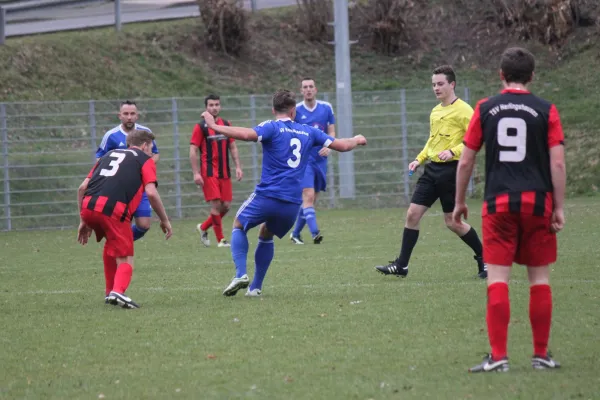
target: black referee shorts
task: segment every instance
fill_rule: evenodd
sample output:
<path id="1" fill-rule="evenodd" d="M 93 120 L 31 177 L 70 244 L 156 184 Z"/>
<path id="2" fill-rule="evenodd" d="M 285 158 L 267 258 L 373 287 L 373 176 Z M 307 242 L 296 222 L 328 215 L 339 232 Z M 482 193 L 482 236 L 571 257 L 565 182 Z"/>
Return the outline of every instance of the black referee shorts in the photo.
<path id="1" fill-rule="evenodd" d="M 424 173 L 419 179 L 412 197 L 411 202 L 418 205 L 422 205 L 430 208 L 433 204 L 439 198 L 444 213 L 451 213 L 455 205 L 456 183 L 456 174 L 458 161 L 434 163 L 433 161 L 425 165 Z"/>

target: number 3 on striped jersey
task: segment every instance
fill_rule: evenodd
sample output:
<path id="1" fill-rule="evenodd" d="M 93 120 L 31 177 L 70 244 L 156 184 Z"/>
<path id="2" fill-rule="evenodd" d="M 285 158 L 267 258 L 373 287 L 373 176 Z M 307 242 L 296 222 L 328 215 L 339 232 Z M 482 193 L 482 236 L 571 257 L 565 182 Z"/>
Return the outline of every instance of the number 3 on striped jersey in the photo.
<path id="1" fill-rule="evenodd" d="M 114 152 L 109 155 L 109 156 L 115 158 L 116 158 L 116 160 L 112 160 L 109 164 L 110 169 L 101 169 L 99 173 L 100 175 L 108 177 L 114 176 L 117 172 L 119 168 L 121 162 L 125 159 L 126 155 L 127 154 Z"/>
<path id="2" fill-rule="evenodd" d="M 292 147 L 292 153 L 295 158 L 294 161 L 291 157 L 287 160 L 287 164 L 292 168 L 296 168 L 299 166 L 301 158 L 301 152 L 300 154 L 301 144 L 302 146 L 301 141 L 297 138 L 292 138 L 290 142 L 290 146 Z"/>
<path id="3" fill-rule="evenodd" d="M 504 147 L 511 147 L 515 150 L 503 150 L 499 151 L 499 161 L 504 162 L 520 162 L 524 160 L 526 156 L 527 132 L 527 126 L 525 121 L 520 118 L 514 118 L 506 117 L 500 119 L 498 123 L 497 138 L 498 144 Z M 509 129 L 517 133 L 513 135 L 508 135 Z"/>

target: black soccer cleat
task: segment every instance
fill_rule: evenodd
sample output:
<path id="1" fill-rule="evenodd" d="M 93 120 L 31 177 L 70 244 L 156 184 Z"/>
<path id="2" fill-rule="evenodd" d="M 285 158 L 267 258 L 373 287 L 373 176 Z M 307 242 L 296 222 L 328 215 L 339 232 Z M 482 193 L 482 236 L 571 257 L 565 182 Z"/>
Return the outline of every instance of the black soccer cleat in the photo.
<path id="1" fill-rule="evenodd" d="M 556 369 L 562 367 L 559 363 L 552 359 L 549 352 L 545 357 L 533 355 L 531 362 L 533 368 L 539 370 L 552 369 Z"/>
<path id="2" fill-rule="evenodd" d="M 314 244 L 319 244 L 321 243 L 323 239 L 323 235 L 321 235 L 320 230 L 312 239 Z"/>
<path id="3" fill-rule="evenodd" d="M 493 360 L 492 355 L 487 353 L 483 360 L 483 362 L 467 370 L 471 373 L 488 372 L 508 372 L 509 370 L 508 357 L 505 357 L 499 360 Z"/>
<path id="4" fill-rule="evenodd" d="M 400 277 L 406 277 L 408 273 L 408 266 L 402 267 L 398 265 L 397 260 L 393 261 L 390 261 L 388 265 L 382 266 L 376 266 L 375 269 L 379 272 L 385 275 L 394 275 Z"/>
<path id="5" fill-rule="evenodd" d="M 474 256 L 474 258 L 477 262 L 478 268 L 478 274 L 477 276 L 482 279 L 487 279 L 487 265 L 483 262 L 483 258 L 480 256 Z"/>

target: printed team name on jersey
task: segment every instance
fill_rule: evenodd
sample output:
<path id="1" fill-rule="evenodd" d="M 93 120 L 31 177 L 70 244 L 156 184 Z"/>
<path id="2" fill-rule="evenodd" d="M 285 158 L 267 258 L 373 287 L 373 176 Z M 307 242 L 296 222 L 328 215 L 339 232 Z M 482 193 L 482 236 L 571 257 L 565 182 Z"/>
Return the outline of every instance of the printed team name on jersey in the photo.
<path id="1" fill-rule="evenodd" d="M 292 128 L 285 127 L 281 127 L 280 130 L 281 133 L 286 132 L 290 133 L 294 133 L 302 135 L 309 136 L 309 133 L 302 131 L 297 130 Z"/>
<path id="2" fill-rule="evenodd" d="M 520 111 L 525 111 L 529 113 L 534 117 L 538 117 L 539 114 L 533 109 L 527 105 L 521 104 L 507 103 L 509 104 L 500 104 L 491 108 L 489 112 L 494 116 L 498 114 L 501 111 L 511 110 Z"/>
<path id="3" fill-rule="evenodd" d="M 213 140 L 211 141 L 218 140 L 216 141 L 228 140 L 228 139 L 225 135 L 219 134 L 215 134 L 217 135 L 208 136 L 207 135 L 206 140 Z"/>

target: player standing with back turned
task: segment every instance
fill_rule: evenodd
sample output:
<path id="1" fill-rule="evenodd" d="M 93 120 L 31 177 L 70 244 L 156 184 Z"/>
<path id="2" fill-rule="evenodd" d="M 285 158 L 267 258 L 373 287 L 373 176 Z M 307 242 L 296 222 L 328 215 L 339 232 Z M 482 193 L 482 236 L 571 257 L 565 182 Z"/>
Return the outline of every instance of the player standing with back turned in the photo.
<path id="1" fill-rule="evenodd" d="M 504 89 L 500 94 L 478 102 L 465 139 L 465 148 L 458 167 L 457 178 L 456 205 L 453 215 L 458 224 L 462 216 L 467 217 L 465 198 L 466 187 L 474 166 L 477 153 L 485 143 L 486 176 L 484 201 L 482 213 L 484 248 L 484 259 L 488 265 L 487 290 L 487 323 L 491 353 L 486 356 L 481 364 L 471 368 L 470 372 L 508 371 L 507 342 L 510 308 L 508 284 L 513 262 L 527 266 L 530 289 L 529 313 L 533 336 L 532 368 L 537 369 L 553 369 L 561 366 L 550 357 L 548 349 L 552 312 L 552 295 L 549 283 L 550 265 L 557 260 L 557 234 L 564 226 L 564 202 L 566 179 L 564 152 L 564 136 L 558 112 L 554 105 L 530 93 L 527 87 L 534 77 L 535 59 L 529 51 L 521 48 L 509 48 L 502 54 L 500 74 Z"/>

